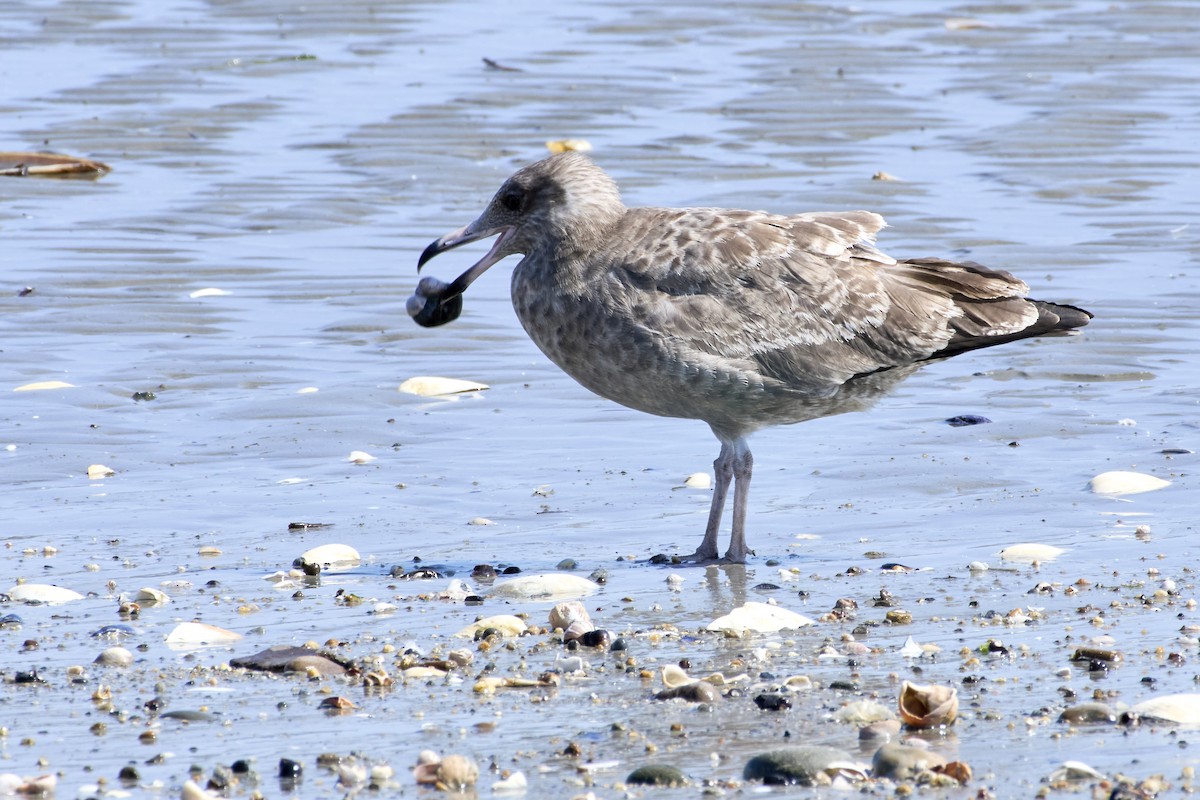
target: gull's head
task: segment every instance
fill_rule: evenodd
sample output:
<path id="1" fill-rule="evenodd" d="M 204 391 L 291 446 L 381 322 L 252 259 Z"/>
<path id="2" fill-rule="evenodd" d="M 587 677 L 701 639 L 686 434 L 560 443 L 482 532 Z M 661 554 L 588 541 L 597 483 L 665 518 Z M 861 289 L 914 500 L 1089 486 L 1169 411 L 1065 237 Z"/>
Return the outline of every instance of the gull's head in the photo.
<path id="1" fill-rule="evenodd" d="M 563 247 L 588 247 L 625 213 L 616 184 L 586 156 L 576 152 L 565 152 L 524 167 L 505 181 L 482 213 L 475 221 L 432 242 L 418 259 L 418 272 L 427 261 L 443 252 L 484 238 L 497 237 L 486 255 L 451 283 L 423 280 L 408 304 L 408 310 L 418 324 L 429 326 L 441 325 L 456 318 L 461 311 L 461 295 L 472 282 L 495 263 L 512 254 L 526 254 L 541 249 L 553 251 Z"/>

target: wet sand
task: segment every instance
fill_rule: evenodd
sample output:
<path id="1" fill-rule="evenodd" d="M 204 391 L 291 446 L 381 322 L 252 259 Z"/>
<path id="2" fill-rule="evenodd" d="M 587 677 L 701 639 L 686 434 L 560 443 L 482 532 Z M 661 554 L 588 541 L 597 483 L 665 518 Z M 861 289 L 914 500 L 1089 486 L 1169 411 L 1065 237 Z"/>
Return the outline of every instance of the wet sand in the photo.
<path id="1" fill-rule="evenodd" d="M 857 749 L 857 727 L 830 718 L 842 704 L 867 696 L 893 707 L 901 679 L 957 686 L 962 716 L 932 747 L 974 768 L 969 790 L 1028 797 L 1064 761 L 1183 786 L 1193 731 L 1055 723 L 1061 709 L 1097 694 L 1115 706 L 1196 689 L 1193 453 L 1197 444 L 1197 154 L 1195 42 L 1200 16 L 1191 6 L 1073 2 L 1046 8 L 894 2 L 863 8 L 769 4 L 713 9 L 630 2 L 583 10 L 528 4 L 323 5 L 114 3 L 49 6 L 20 2 L 3 7 L 5 151 L 49 149 L 99 159 L 114 169 L 99 181 L 1 178 L 4 473 L 5 590 L 20 581 L 66 585 L 86 598 L 58 606 L 3 605 L 22 622 L 6 628 L 0 773 L 57 774 L 61 797 L 135 764 L 142 783 L 174 797 L 190 773 L 250 759 L 266 796 L 328 797 L 336 777 L 316 765 L 319 753 L 357 754 L 395 767 L 394 796 L 418 791 L 408 771 L 422 749 L 468 754 L 482 766 L 481 797 L 505 769 L 525 772 L 532 796 L 611 795 L 632 768 L 656 760 L 731 790 L 750 756 L 791 742 Z M 423 246 L 476 215 L 501 179 L 563 137 L 585 137 L 632 204 L 717 205 L 785 211 L 867 207 L 889 218 L 880 243 L 892 255 L 963 257 L 1022 275 L 1040 296 L 1084 305 L 1098 317 L 1080 338 L 1020 343 L 927 366 L 871 411 L 760 433 L 748 535 L 757 554 L 745 570 L 649 566 L 650 555 L 690 551 L 704 523 L 709 493 L 680 488 L 686 475 L 711 468 L 711 436 L 701 423 L 645 417 L 593 397 L 548 364 L 518 328 L 502 264 L 473 287 L 460 321 L 427 332 L 403 313 Z M 481 607 L 435 597 L 481 562 L 549 572 L 566 557 L 609 578 L 586 603 L 595 622 L 628 642 L 625 653 L 585 652 L 588 673 L 550 690 L 471 691 L 479 671 L 538 676 L 565 648 L 543 633 L 479 654 L 460 680 L 399 681 L 401 653 L 476 646 L 451 636 L 481 614 L 521 612 L 542 627 L 550 604 L 487 598 Z M 778 713 L 736 695 L 710 707 L 654 701 L 660 667 L 687 659 L 694 675 L 742 670 L 763 686 L 803 673 L 818 685 Z M 342 657 L 381 663 L 398 685 L 368 692 L 357 682 L 241 673 L 222 666 L 270 645 L 334 641 Z M 767 598 L 819 620 L 804 630 L 732 640 L 699 629 L 743 600 Z M 265 580 L 314 544 L 350 543 L 366 557 L 360 567 L 286 589 Z M 1170 488 L 1117 500 L 1087 492 L 1090 477 L 1119 468 L 1172 480 Z M 445 401 L 400 394 L 396 386 L 413 375 L 447 375 L 489 383 L 489 391 Z M 235 645 L 174 651 L 164 641 L 179 622 L 196 619 L 246 635 Z M 1027 540 L 1066 548 L 1052 563 L 1002 568 L 997 551 Z M 110 624 L 130 625 L 131 668 L 90 664 L 111 641 L 91 635 Z M 1125 660 L 1106 671 L 1068 662 L 1075 648 L 1106 635 Z M 122 619 L 118 602 L 145 586 L 165 588 L 173 602 Z M 821 647 L 858 628 L 870 655 L 821 660 Z M 168 709 L 208 709 L 214 722 L 163 720 L 144 705 L 158 696 Z M 870 601 L 886 588 L 914 621 L 892 626 Z M 415 584 L 388 576 L 417 557 L 445 577 Z M 907 660 L 897 652 L 908 636 L 942 648 L 936 659 Z M 275 777 L 280 757 L 304 763 L 305 779 L 285 788 Z M 429 267 L 448 279 L 480 255 L 463 251 Z M 859 603 L 855 621 L 821 620 L 845 596 Z M 350 697 L 359 708 L 332 717 L 318 706 L 329 695 Z M 956 428 L 943 421 L 958 414 L 982 414 L 990 424 Z M 19 386 L 53 379 L 75 388 L 14 393 Z M 329 529 L 288 530 L 291 522 L 327 522 Z M 879 570 L 890 561 L 921 569 L 903 574 Z M 617 761 L 589 778 L 578 765 Z M 346 461 L 355 449 L 377 456 L 365 465 Z M 107 707 L 92 702 L 101 684 L 113 693 Z M 654 794 L 694 797 L 696 786 Z M 89 481 L 97 463 L 116 475 Z M 979 653 L 994 638 L 1009 652 Z"/>

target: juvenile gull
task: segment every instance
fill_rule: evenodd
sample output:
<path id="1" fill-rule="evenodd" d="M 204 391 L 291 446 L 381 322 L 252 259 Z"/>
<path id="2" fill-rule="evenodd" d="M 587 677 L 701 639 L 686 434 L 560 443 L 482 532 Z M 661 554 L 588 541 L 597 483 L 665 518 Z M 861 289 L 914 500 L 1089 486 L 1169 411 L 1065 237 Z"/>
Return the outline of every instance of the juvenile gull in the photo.
<path id="1" fill-rule="evenodd" d="M 545 355 L 590 391 L 635 409 L 658 415 L 704 420 L 720 441 L 712 502 L 704 538 L 691 559 L 707 562 L 718 558 L 718 532 L 729 486 L 734 485 L 732 533 L 725 561 L 739 563 L 746 560 L 745 518 L 753 461 L 747 437 L 762 426 L 802 421 L 864 408 L 923 362 L 1028 337 L 1067 333 L 1087 324 L 1092 314 L 1071 306 L 1026 299 L 1027 285 L 1012 275 L 973 263 L 929 258 L 897 260 L 874 248 L 875 235 L 885 224 L 882 216 L 864 211 L 776 215 L 765 212 L 708 208 L 626 208 L 613 181 L 585 156 L 567 151 L 523 168 L 506 180 L 478 220 L 431 243 L 419 257 L 418 269 L 441 252 L 490 236 L 498 237 L 485 257 L 449 284 L 426 275 L 406 307 L 417 323 L 429 327 L 448 323 L 461 314 L 463 291 L 488 268 L 510 254 L 525 254 L 512 275 L 512 301 L 523 327 Z"/>

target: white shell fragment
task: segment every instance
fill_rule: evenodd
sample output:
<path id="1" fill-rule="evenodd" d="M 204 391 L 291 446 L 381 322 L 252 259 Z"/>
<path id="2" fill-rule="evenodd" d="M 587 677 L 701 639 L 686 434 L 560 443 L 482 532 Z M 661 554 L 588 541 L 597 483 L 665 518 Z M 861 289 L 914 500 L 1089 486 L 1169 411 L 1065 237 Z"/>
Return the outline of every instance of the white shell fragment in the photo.
<path id="1" fill-rule="evenodd" d="M 399 387 L 400 392 L 426 397 L 443 396 L 490 389 L 488 385 L 468 380 L 431 376 L 419 376 L 405 380 Z"/>
<path id="2" fill-rule="evenodd" d="M 698 472 L 690 475 L 685 479 L 684 484 L 687 488 L 698 489 L 710 489 L 712 485 L 712 479 L 708 472 Z"/>
<path id="3" fill-rule="evenodd" d="M 1128 711 L 1142 718 L 1155 719 L 1191 727 L 1200 726 L 1200 693 L 1180 693 L 1154 697 L 1134 705 Z"/>
<path id="4" fill-rule="evenodd" d="M 356 549 L 348 545 L 332 543 L 314 547 L 304 552 L 300 557 L 304 563 L 309 564 L 327 565 L 331 566 L 356 564 L 361 562 L 361 556 Z"/>
<path id="5" fill-rule="evenodd" d="M 48 584 L 32 583 L 15 585 L 7 593 L 12 601 L 33 604 L 45 603 L 54 604 L 69 602 L 83 599 L 84 595 L 66 588 Z"/>
<path id="6" fill-rule="evenodd" d="M 1114 496 L 1119 496 L 1144 493 L 1158 490 L 1169 486 L 1171 482 L 1148 474 L 1129 471 L 1110 471 L 1099 474 L 1089 481 L 1089 488 L 1093 493 Z"/>
<path id="7" fill-rule="evenodd" d="M 518 771 L 513 773 L 508 777 L 494 782 L 491 788 L 494 793 L 523 793 L 527 790 L 528 784 L 527 779 L 523 772 Z"/>
<path id="8" fill-rule="evenodd" d="M 14 388 L 13 391 L 19 392 L 32 391 L 51 390 L 69 388 L 75 388 L 75 385 L 59 380 L 50 380 L 25 384 Z"/>
<path id="9" fill-rule="evenodd" d="M 188 780 L 183 785 L 180 792 L 180 800 L 217 800 L 218 795 L 213 794 L 192 780 Z"/>
<path id="10" fill-rule="evenodd" d="M 185 622 L 176 626 L 166 638 L 167 646 L 174 648 L 183 648 L 221 645 L 234 642 L 244 638 L 241 634 L 204 623 L 192 622 Z"/>
<path id="11" fill-rule="evenodd" d="M 118 646 L 114 646 L 105 649 L 97 656 L 93 663 L 104 666 L 125 667 L 132 665 L 134 661 L 134 657 L 131 651 L 124 647 Z"/>
<path id="12" fill-rule="evenodd" d="M 1003 560 L 1025 563 L 1051 561 L 1066 551 L 1056 546 L 1037 543 L 1018 543 L 1000 551 L 999 555 Z"/>
<path id="13" fill-rule="evenodd" d="M 749 632 L 765 633 L 789 629 L 796 629 L 814 624 L 812 619 L 782 607 L 758 602 L 748 602 L 727 614 L 716 619 L 707 626 L 708 631 L 720 631 L 740 637 Z"/>
<path id="14" fill-rule="evenodd" d="M 501 597 L 521 599 L 564 599 L 589 595 L 598 589 L 599 585 L 585 578 L 568 574 L 549 573 L 523 576 L 498 583 L 493 587 L 492 594 Z"/>
<path id="15" fill-rule="evenodd" d="M 214 297 L 227 296 L 231 294 L 229 291 L 214 287 L 206 287 L 189 293 L 189 298 L 194 299 L 198 299 L 210 297 Z"/>
<path id="16" fill-rule="evenodd" d="M 102 464 L 92 464 L 87 469 L 87 475 L 90 480 L 94 480 L 101 479 L 115 475 L 115 470 Z"/>
<path id="17" fill-rule="evenodd" d="M 154 605 L 164 605 L 170 602 L 169 596 L 164 591 L 151 587 L 145 587 L 138 590 L 134 599 L 140 603 Z"/>
<path id="18" fill-rule="evenodd" d="M 496 615 L 478 620 L 455 634 L 458 637 L 469 638 L 474 637 L 477 631 L 485 630 L 489 628 L 495 629 L 504 636 L 516 636 L 527 631 L 527 624 L 521 619 L 513 615 Z"/>
<path id="19" fill-rule="evenodd" d="M 364 451 L 356 450 L 350 453 L 347 459 L 349 462 L 357 464 L 365 464 L 377 459 L 376 457 Z"/>

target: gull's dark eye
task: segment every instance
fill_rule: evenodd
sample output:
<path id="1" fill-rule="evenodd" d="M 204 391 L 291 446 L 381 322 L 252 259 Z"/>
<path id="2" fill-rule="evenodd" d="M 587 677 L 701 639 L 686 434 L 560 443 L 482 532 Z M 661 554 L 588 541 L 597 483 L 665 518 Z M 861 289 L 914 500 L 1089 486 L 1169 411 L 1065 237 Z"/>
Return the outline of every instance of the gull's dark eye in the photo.
<path id="1" fill-rule="evenodd" d="M 499 200 L 502 206 L 510 211 L 520 211 L 524 204 L 525 198 L 525 191 L 521 186 L 514 185 L 505 188 L 500 195 Z"/>

